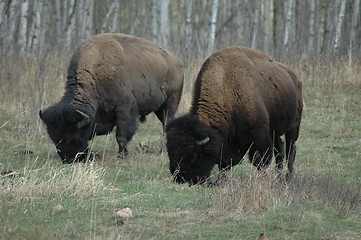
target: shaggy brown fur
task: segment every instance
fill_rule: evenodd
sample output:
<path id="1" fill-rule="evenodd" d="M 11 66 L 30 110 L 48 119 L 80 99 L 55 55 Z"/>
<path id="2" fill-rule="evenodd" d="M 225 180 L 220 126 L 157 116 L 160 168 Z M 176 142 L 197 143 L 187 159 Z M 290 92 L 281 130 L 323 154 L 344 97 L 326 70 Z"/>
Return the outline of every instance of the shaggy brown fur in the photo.
<path id="1" fill-rule="evenodd" d="M 218 164 L 221 169 L 227 169 L 231 166 L 240 162 L 249 149 L 250 159 L 259 169 L 269 164 L 272 157 L 272 149 L 275 148 L 276 161 L 278 169 L 282 169 L 282 164 L 284 152 L 283 147 L 283 142 L 279 136 L 286 135 L 286 150 L 288 158 L 288 171 L 293 172 L 293 163 L 295 155 L 295 143 L 298 137 L 303 105 L 302 94 L 302 84 L 291 70 L 261 52 L 243 47 L 231 47 L 216 52 L 205 61 L 200 71 L 195 84 L 194 97 L 189 115 L 197 120 L 190 120 L 188 116 L 176 120 L 167 128 L 168 150 L 171 162 L 171 171 L 177 169 L 182 172 L 182 167 L 190 169 L 189 165 L 193 164 L 202 157 L 207 158 L 204 164 Z M 200 121 L 204 127 L 203 132 L 207 132 L 207 128 L 212 128 L 221 135 L 220 152 L 216 155 L 204 157 L 201 148 L 196 158 L 187 156 L 185 149 L 180 149 L 179 138 L 192 143 L 192 135 L 197 135 L 196 131 L 188 135 L 179 128 L 185 127 L 182 121 L 192 122 L 187 125 L 195 125 L 195 121 Z M 198 169 L 193 168 L 191 179 L 204 178 L 208 175 L 196 176 Z M 215 144 L 210 137 L 210 143 Z"/>
<path id="2" fill-rule="evenodd" d="M 75 50 L 69 65 L 65 93 L 60 102 L 40 113 L 40 116 L 47 125 L 48 133 L 59 150 L 59 154 L 64 161 L 72 162 L 77 154 L 88 148 L 87 141 L 91 138 L 94 127 L 96 134 L 108 134 L 116 125 L 116 136 L 120 153 L 127 153 L 126 146 L 136 130 L 137 119 L 144 121 L 147 114 L 154 112 L 165 126 L 166 121 L 173 118 L 178 106 L 182 92 L 183 84 L 183 69 L 179 60 L 171 53 L 158 45 L 143 39 L 122 34 L 98 34 L 85 41 Z"/>

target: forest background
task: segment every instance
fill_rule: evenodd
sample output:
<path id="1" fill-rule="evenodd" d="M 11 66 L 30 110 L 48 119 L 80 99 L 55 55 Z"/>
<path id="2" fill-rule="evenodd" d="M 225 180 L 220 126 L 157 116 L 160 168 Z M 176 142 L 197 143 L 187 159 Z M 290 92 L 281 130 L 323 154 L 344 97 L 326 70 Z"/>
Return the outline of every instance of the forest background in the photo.
<path id="1" fill-rule="evenodd" d="M 295 0 L 261 0 L 257 1 L 247 0 L 153 0 L 149 1 L 135 0 L 112 1 L 108 0 L 97 1 L 93 0 L 71 0 L 67 1 L 57 0 L 46 1 L 42 0 L 0 0 L 0 52 L 2 56 L 12 54 L 28 54 L 43 55 L 55 50 L 72 50 L 84 40 L 92 35 L 105 32 L 115 32 L 135 35 L 158 43 L 172 50 L 182 56 L 185 60 L 203 53 L 208 54 L 217 49 L 232 45 L 240 45 L 256 48 L 280 60 L 289 59 L 297 60 L 305 56 L 325 60 L 333 60 L 337 57 L 347 58 L 348 60 L 359 59 L 361 52 L 361 42 L 360 0 L 309 0 L 305 1 Z"/>

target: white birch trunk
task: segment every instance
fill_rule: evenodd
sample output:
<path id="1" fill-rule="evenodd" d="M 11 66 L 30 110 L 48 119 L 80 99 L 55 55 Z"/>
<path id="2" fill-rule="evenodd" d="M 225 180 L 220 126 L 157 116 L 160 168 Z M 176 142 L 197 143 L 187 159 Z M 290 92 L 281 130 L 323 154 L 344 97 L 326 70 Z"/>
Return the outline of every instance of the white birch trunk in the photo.
<path id="1" fill-rule="evenodd" d="M 75 14 L 76 18 L 75 20 L 76 22 L 76 31 L 80 38 L 82 39 L 85 35 L 86 22 L 87 22 L 86 10 L 88 6 L 87 5 L 87 0 L 77 0 L 77 13 Z"/>
<path id="2" fill-rule="evenodd" d="M 56 29 L 57 35 L 60 39 L 61 34 L 62 36 L 63 27 L 62 23 L 61 8 L 60 0 L 55 0 L 55 6 L 56 10 L 55 8 L 56 14 Z"/>
<path id="3" fill-rule="evenodd" d="M 286 52 L 288 52 L 289 42 L 290 30 L 292 17 L 293 9 L 293 1 L 295 0 L 288 0 L 287 12 L 286 19 L 285 30 L 284 35 L 284 39 L 283 44 L 285 48 Z"/>
<path id="4" fill-rule="evenodd" d="M 75 7 L 76 1 L 77 0 L 72 0 L 68 2 L 68 19 L 66 27 L 66 43 L 68 47 L 71 47 L 74 39 L 75 27 L 75 11 L 76 5 Z"/>
<path id="5" fill-rule="evenodd" d="M 136 26 L 138 14 L 138 9 L 137 2 L 136 0 L 132 0 L 131 3 L 131 18 L 130 27 L 129 31 L 131 35 L 134 35 L 136 30 Z"/>
<path id="6" fill-rule="evenodd" d="M 62 21 L 62 31 L 65 31 L 67 29 L 68 23 L 68 17 L 69 19 L 68 12 L 69 12 L 68 7 L 68 1 L 63 1 L 61 0 L 59 1 L 63 3 L 63 10 L 62 14 L 63 12 Z"/>
<path id="7" fill-rule="evenodd" d="M 5 44 L 5 40 L 8 33 L 7 31 L 8 27 L 8 23 L 6 14 L 5 13 L 5 9 L 6 5 L 5 1 L 1 0 L 0 3 L 0 45 L 6 47 Z M 0 49 L 0 53 L 2 50 L 4 49 Z"/>
<path id="8" fill-rule="evenodd" d="M 40 0 L 41 4 L 41 9 L 43 10 L 39 13 L 41 14 L 40 19 L 41 19 L 40 23 L 38 47 L 37 47 L 40 52 L 42 48 L 43 49 L 46 49 L 46 43 L 50 44 L 48 43 L 50 42 L 45 41 L 46 34 L 48 26 L 48 24 L 50 21 L 50 14 L 46 14 L 44 17 L 44 12 L 50 12 L 49 1 L 45 0 Z"/>
<path id="9" fill-rule="evenodd" d="M 237 11 L 236 16 L 236 31 L 237 37 L 239 40 L 244 38 L 243 37 L 242 19 L 243 21 L 242 17 L 243 17 L 241 13 L 241 0 L 236 0 L 233 6 L 239 8 L 235 11 Z"/>
<path id="10" fill-rule="evenodd" d="M 39 48 L 39 41 L 41 37 L 41 30 L 40 32 L 41 26 L 41 14 L 43 11 L 43 0 L 39 0 L 32 3 L 34 4 L 33 9 L 34 10 L 33 17 L 33 21 L 30 33 L 30 47 L 33 52 L 38 50 Z"/>
<path id="11" fill-rule="evenodd" d="M 158 24 L 157 19 L 158 13 L 157 8 L 158 10 L 158 1 L 156 0 L 152 0 L 151 3 L 151 29 L 152 41 L 154 42 L 158 42 Z"/>
<path id="12" fill-rule="evenodd" d="M 264 50 L 267 54 L 270 48 L 269 45 L 269 40 L 271 37 L 271 7 L 270 0 L 265 0 L 264 3 L 264 41 Z"/>
<path id="13" fill-rule="evenodd" d="M 106 32 L 108 31 L 108 27 L 112 13 L 114 12 L 117 4 L 117 1 L 114 1 L 111 5 L 103 21 L 103 23 L 101 27 L 101 32 Z"/>
<path id="14" fill-rule="evenodd" d="M 17 38 L 16 32 L 19 22 L 18 23 L 19 11 L 19 6 L 20 2 L 17 0 L 13 0 L 10 4 L 9 11 L 9 26 L 6 39 L 6 43 L 9 44 L 9 48 L 13 48 L 16 44 L 18 39 Z"/>
<path id="15" fill-rule="evenodd" d="M 0 25 L 4 23 L 5 22 L 4 19 L 5 21 L 4 15 L 5 17 L 5 7 L 6 5 L 4 0 L 1 0 L 0 3 Z"/>
<path id="16" fill-rule="evenodd" d="M 344 17 L 345 12 L 346 0 L 341 0 L 340 5 L 340 10 L 337 19 L 336 27 L 336 31 L 334 43 L 334 49 L 338 51 L 339 45 L 341 34 L 341 29 Z"/>
<path id="17" fill-rule="evenodd" d="M 27 38 L 26 34 L 28 25 L 28 20 L 29 6 L 29 2 L 26 0 L 22 0 L 21 2 L 20 13 L 19 32 L 18 44 L 19 44 L 21 52 L 25 50 L 26 48 L 26 42 Z"/>
<path id="18" fill-rule="evenodd" d="M 259 5 L 260 3 L 261 2 L 257 1 L 255 2 L 254 17 L 253 15 L 252 32 L 253 30 L 252 34 L 251 47 L 254 48 L 256 48 L 256 42 L 258 30 L 259 24 L 259 13 L 260 9 Z"/>
<path id="19" fill-rule="evenodd" d="M 186 6 L 186 19 L 185 36 L 185 48 L 187 52 L 188 50 L 189 52 L 192 41 L 192 12 L 193 0 L 186 0 L 185 4 Z"/>
<path id="20" fill-rule="evenodd" d="M 79 33 L 80 38 L 84 39 L 90 36 L 92 32 L 93 26 L 93 20 L 94 0 L 80 0 L 80 4 L 77 4 L 79 9 L 78 14 L 77 13 L 79 28 L 78 26 L 77 30 Z"/>
<path id="21" fill-rule="evenodd" d="M 113 18 L 112 17 L 111 32 L 114 33 L 115 33 L 119 31 L 119 16 L 120 6 L 120 2 L 118 1 L 116 1 L 116 5 L 115 3 Z"/>
<path id="22" fill-rule="evenodd" d="M 309 28 L 308 45 L 308 50 L 311 51 L 313 50 L 314 46 L 314 35 L 315 27 L 315 0 L 308 0 L 309 8 L 310 6 L 309 23 Z"/>
<path id="23" fill-rule="evenodd" d="M 211 15 L 210 28 L 209 38 L 208 43 L 208 54 L 209 54 L 213 51 L 214 47 L 215 38 L 216 28 L 217 19 L 218 7 L 219 1 L 217 0 L 213 0 Z"/>
<path id="24" fill-rule="evenodd" d="M 160 24 L 161 44 L 164 46 L 168 46 L 169 36 L 170 35 L 169 30 L 169 0 L 162 0 L 161 3 L 161 9 L 160 20 Z"/>
<path id="25" fill-rule="evenodd" d="M 83 29 L 83 33 L 82 37 L 85 38 L 87 38 L 91 36 L 93 31 L 93 20 L 94 4 L 95 4 L 94 0 L 86 0 L 85 3 L 86 6 L 84 10 L 84 14 Z"/>

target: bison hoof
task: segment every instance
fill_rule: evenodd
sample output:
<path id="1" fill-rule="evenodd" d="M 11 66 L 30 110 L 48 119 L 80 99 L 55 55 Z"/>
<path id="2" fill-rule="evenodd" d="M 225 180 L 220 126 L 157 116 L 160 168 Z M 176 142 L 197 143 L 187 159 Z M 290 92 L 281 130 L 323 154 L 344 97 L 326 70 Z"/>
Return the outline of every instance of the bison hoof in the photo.
<path id="1" fill-rule="evenodd" d="M 125 159 L 128 155 L 128 151 L 123 151 L 119 153 L 118 152 L 117 158 L 121 159 Z"/>
<path id="2" fill-rule="evenodd" d="M 286 178 L 286 182 L 289 183 L 292 181 L 293 177 L 293 173 L 292 172 L 288 172 L 285 177 Z"/>
<path id="3" fill-rule="evenodd" d="M 88 154 L 88 155 L 86 159 L 88 161 L 95 161 L 97 156 L 98 156 L 98 154 L 92 151 Z"/>

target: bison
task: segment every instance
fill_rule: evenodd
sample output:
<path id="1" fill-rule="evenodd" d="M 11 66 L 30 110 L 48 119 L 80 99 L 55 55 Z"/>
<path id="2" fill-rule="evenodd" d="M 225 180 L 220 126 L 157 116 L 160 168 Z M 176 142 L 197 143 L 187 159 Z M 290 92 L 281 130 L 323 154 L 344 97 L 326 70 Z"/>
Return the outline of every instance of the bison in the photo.
<path id="1" fill-rule="evenodd" d="M 137 126 L 137 120 L 144 121 L 147 114 L 154 112 L 163 125 L 168 121 L 173 118 L 177 109 L 182 92 L 184 75 L 182 65 L 176 56 L 157 44 L 137 37 L 121 34 L 98 34 L 84 41 L 75 51 L 69 64 L 64 95 L 59 102 L 43 111 L 39 112 L 40 117 L 46 125 L 47 131 L 57 150 L 58 154 L 64 163 L 71 163 L 76 160 L 84 161 L 89 152 L 88 141 L 95 135 L 109 134 L 116 125 L 116 140 L 119 146 L 119 153 L 123 155 L 127 153 L 127 144 L 135 133 Z"/>
<path id="2" fill-rule="evenodd" d="M 214 53 L 203 64 L 195 82 L 192 105 L 188 114 L 172 121 L 166 127 L 167 150 L 170 161 L 170 171 L 173 175 L 176 182 L 193 184 L 202 183 L 209 177 L 213 167 L 217 164 L 220 170 L 228 170 L 233 166 L 240 163 L 248 150 L 249 152 L 249 159 L 259 170 L 267 167 L 270 163 L 274 152 L 276 163 L 276 169 L 283 170 L 284 144 L 280 137 L 285 134 L 286 148 L 286 154 L 289 172 L 292 174 L 296 151 L 295 143 L 298 139 L 303 106 L 302 91 L 302 84 L 291 70 L 284 65 L 275 61 L 270 57 L 259 51 L 243 47 L 229 47 Z"/>

